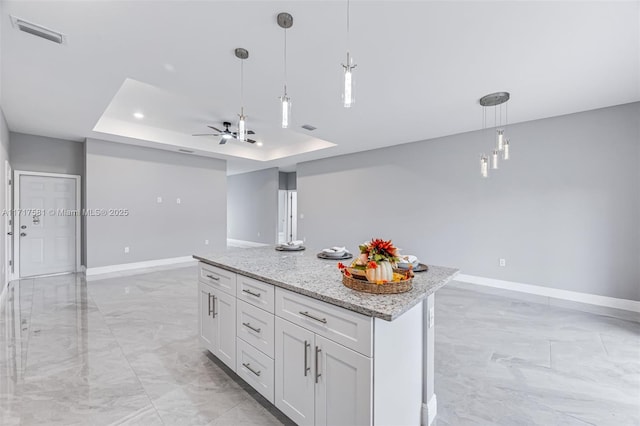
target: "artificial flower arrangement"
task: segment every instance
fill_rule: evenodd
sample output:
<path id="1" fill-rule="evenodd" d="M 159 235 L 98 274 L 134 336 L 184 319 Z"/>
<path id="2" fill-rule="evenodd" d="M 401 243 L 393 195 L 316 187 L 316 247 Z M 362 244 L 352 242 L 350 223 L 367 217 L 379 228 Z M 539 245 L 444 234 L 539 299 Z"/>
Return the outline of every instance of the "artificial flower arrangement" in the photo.
<path id="1" fill-rule="evenodd" d="M 343 274 L 347 277 L 366 278 L 367 281 L 380 285 L 384 284 L 409 280 L 414 275 L 411 267 L 405 272 L 395 272 L 394 268 L 399 260 L 399 250 L 393 245 L 391 240 L 374 239 L 359 246 L 360 254 L 352 263 L 349 268 L 342 263 L 338 263 L 338 267 Z"/>

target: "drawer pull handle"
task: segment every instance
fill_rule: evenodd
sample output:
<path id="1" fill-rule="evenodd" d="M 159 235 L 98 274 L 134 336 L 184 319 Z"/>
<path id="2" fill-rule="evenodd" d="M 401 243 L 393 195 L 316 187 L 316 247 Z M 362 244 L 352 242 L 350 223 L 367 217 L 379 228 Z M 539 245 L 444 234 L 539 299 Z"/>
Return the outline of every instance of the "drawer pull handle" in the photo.
<path id="1" fill-rule="evenodd" d="M 256 328 L 250 325 L 250 323 L 246 322 L 248 323 L 242 323 L 242 325 L 256 332 L 256 333 L 260 333 L 261 331 L 261 329 L 260 328 Z"/>
<path id="2" fill-rule="evenodd" d="M 306 377 L 308 372 L 310 371 L 310 367 L 308 365 L 308 353 L 307 349 L 310 348 L 310 344 L 309 342 L 305 340 L 304 343 L 304 376 Z"/>
<path id="3" fill-rule="evenodd" d="M 211 316 L 212 312 L 213 314 L 212 301 L 212 297 L 211 293 L 208 293 L 208 308 L 209 306 L 208 316 Z"/>
<path id="4" fill-rule="evenodd" d="M 259 376 L 261 375 L 261 371 L 255 371 L 255 370 L 251 368 L 249 363 L 243 363 L 242 365 L 247 369 L 253 373 L 254 375 Z"/>
<path id="5" fill-rule="evenodd" d="M 315 352 L 315 369 L 316 373 L 315 378 L 315 382 L 317 385 L 319 377 L 321 377 L 321 375 L 319 372 L 318 361 L 319 363 L 319 354 L 321 351 L 321 349 L 317 346 L 316 345 Z"/>
<path id="6" fill-rule="evenodd" d="M 327 322 L 326 318 L 318 318 L 308 313 L 310 312 L 307 311 L 301 311 L 298 313 L 304 316 L 320 322 L 326 324 Z"/>
<path id="7" fill-rule="evenodd" d="M 210 274 L 206 275 L 206 277 L 207 277 L 214 280 L 219 281 L 220 279 L 220 277 L 217 277 Z"/>
<path id="8" fill-rule="evenodd" d="M 249 290 L 245 289 L 242 290 L 242 291 L 251 295 L 255 297 L 261 297 L 261 293 L 255 293 Z"/>

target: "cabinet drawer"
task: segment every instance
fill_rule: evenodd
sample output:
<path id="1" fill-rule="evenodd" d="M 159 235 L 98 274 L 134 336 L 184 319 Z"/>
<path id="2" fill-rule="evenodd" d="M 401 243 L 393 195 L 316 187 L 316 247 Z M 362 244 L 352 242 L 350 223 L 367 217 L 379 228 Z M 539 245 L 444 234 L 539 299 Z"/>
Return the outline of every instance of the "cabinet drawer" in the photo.
<path id="1" fill-rule="evenodd" d="M 247 277 L 238 274 L 237 279 L 237 298 L 274 314 L 274 306 L 275 290 L 273 285 Z"/>
<path id="2" fill-rule="evenodd" d="M 240 300 L 237 301 L 237 320 L 236 324 L 237 330 L 237 336 L 258 349 L 273 359 L 274 353 L 274 315 Z"/>
<path id="3" fill-rule="evenodd" d="M 199 279 L 203 282 L 234 296 L 236 293 L 236 274 L 232 272 L 213 266 L 204 263 L 200 263 L 199 268 Z"/>
<path id="4" fill-rule="evenodd" d="M 318 334 L 354 350 L 368 357 L 372 357 L 372 318 L 283 289 L 276 288 L 276 315 L 288 320 Z"/>
<path id="5" fill-rule="evenodd" d="M 267 399 L 269 402 L 274 403 L 274 360 L 239 338 L 237 340 L 237 374 Z"/>

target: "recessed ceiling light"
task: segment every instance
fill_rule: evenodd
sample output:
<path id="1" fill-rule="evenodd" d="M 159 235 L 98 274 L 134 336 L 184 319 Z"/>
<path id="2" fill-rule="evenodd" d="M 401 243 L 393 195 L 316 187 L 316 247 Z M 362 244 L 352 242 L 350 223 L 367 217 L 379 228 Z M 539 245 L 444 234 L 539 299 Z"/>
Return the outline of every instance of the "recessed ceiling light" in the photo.
<path id="1" fill-rule="evenodd" d="M 263 142 L 259 141 L 257 141 L 256 144 L 258 147 L 262 147 L 263 146 Z"/>
<path id="2" fill-rule="evenodd" d="M 136 112 L 132 115 L 137 119 L 143 119 L 145 117 L 143 113 L 139 112 Z"/>

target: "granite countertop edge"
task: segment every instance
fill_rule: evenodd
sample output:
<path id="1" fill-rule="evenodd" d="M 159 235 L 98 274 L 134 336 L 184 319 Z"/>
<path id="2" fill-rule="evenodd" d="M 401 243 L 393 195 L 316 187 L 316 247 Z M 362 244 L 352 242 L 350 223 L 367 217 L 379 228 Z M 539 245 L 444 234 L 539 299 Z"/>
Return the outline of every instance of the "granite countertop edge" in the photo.
<path id="1" fill-rule="evenodd" d="M 293 285 L 244 270 L 201 256 L 193 255 L 193 258 L 204 263 L 273 285 L 305 296 L 371 317 L 379 318 L 388 321 L 394 320 L 437 291 L 459 274 L 459 270 L 455 270 L 451 275 L 430 286 L 423 292 L 408 302 L 404 303 L 396 309 L 389 313 L 383 312 L 354 304 L 344 300 L 321 294 Z"/>

